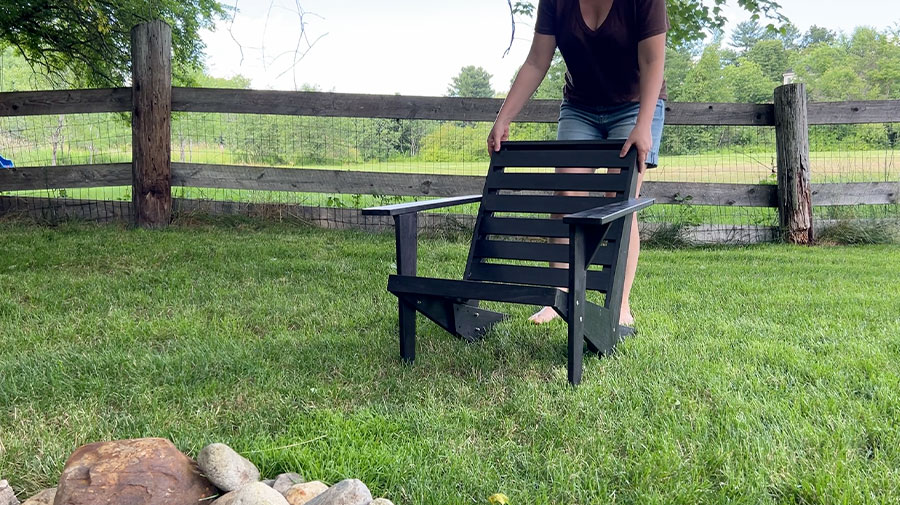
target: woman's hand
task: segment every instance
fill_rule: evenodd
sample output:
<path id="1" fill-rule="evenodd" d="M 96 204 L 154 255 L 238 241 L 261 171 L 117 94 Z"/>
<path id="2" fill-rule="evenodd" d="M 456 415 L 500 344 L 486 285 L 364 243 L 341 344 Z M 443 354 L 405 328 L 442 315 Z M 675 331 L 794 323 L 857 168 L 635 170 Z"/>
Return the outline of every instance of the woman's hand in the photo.
<path id="1" fill-rule="evenodd" d="M 509 139 L 509 132 L 510 122 L 498 118 L 494 123 L 487 139 L 487 146 L 489 155 L 496 151 L 500 150 L 501 142 Z"/>
<path id="2" fill-rule="evenodd" d="M 650 125 L 637 124 L 633 129 L 625 143 L 619 157 L 625 157 L 632 146 L 637 149 L 638 157 L 639 171 L 642 172 L 646 169 L 646 160 L 652 146 L 652 138 Z"/>

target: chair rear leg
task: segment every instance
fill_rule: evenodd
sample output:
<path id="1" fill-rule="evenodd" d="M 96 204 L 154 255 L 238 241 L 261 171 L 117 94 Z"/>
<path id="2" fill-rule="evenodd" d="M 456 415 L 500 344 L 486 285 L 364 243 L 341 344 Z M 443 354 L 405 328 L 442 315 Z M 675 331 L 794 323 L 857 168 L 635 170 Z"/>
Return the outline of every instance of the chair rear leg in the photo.
<path id="1" fill-rule="evenodd" d="M 400 354 L 403 361 L 407 363 L 412 363 L 415 358 L 416 309 L 401 298 L 398 298 L 399 316 L 399 332 Z"/>

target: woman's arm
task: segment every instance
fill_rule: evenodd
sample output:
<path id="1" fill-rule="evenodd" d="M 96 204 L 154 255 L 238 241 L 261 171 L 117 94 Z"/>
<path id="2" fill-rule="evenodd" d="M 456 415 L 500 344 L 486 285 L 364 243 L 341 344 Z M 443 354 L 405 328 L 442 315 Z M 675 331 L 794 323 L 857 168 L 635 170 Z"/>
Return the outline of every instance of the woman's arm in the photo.
<path id="1" fill-rule="evenodd" d="M 664 33 L 650 37 L 639 42 L 638 49 L 640 80 L 640 107 L 636 124 L 625 144 L 620 155 L 624 157 L 633 144 L 638 149 L 639 170 L 644 171 L 646 158 L 652 146 L 651 126 L 663 81 L 665 54 L 666 35 Z"/>
<path id="2" fill-rule="evenodd" d="M 500 110 L 487 140 L 488 151 L 499 151 L 501 141 L 507 140 L 509 135 L 509 125 L 538 87 L 549 69 L 556 46 L 556 41 L 553 35 L 535 33 L 530 50 L 525 62 L 519 71 L 509 92 Z"/>

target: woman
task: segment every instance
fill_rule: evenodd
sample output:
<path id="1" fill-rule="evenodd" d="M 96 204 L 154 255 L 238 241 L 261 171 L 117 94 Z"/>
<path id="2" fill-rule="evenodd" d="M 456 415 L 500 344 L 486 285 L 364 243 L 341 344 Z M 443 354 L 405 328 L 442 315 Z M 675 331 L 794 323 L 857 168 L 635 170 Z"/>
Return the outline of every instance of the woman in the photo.
<path id="1" fill-rule="evenodd" d="M 549 69 L 555 49 L 559 48 L 567 65 L 566 82 L 558 127 L 558 140 L 627 139 L 622 151 L 623 157 L 633 145 L 637 150 L 639 163 L 638 193 L 642 182 L 645 167 L 656 167 L 664 117 L 666 91 L 663 77 L 665 54 L 666 33 L 669 27 L 664 0 L 540 0 L 533 42 L 528 57 L 520 70 L 500 111 L 487 140 L 488 150 L 499 150 L 501 141 L 509 139 L 509 125 L 540 84 Z M 635 215 L 631 233 L 631 244 L 627 261 L 620 324 L 630 326 L 635 323 L 628 301 L 636 270 L 639 248 L 639 238 Z M 538 325 L 559 316 L 551 307 L 545 307 L 529 318 Z"/>

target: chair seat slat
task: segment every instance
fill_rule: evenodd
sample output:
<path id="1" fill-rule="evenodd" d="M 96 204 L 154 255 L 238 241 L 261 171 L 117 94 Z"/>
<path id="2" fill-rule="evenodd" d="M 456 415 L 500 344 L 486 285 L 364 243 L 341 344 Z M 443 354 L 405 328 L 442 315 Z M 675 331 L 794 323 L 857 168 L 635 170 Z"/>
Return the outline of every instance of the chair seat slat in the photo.
<path id="1" fill-rule="evenodd" d="M 388 282 L 388 291 L 397 294 L 413 294 L 463 299 L 472 299 L 538 305 L 553 305 L 565 299 L 566 293 L 551 287 L 502 284 L 422 277 L 390 275 Z"/>

